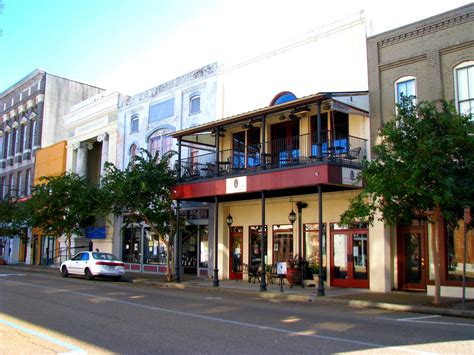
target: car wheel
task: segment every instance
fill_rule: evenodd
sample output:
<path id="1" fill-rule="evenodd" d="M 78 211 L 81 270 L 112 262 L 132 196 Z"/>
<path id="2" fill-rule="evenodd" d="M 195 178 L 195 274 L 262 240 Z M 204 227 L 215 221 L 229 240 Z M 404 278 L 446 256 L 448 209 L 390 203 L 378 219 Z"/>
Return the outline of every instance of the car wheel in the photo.
<path id="1" fill-rule="evenodd" d="M 61 273 L 62 277 L 66 277 L 65 278 L 69 276 L 69 274 L 68 270 L 66 266 L 63 266 L 61 270 Z"/>
<path id="2" fill-rule="evenodd" d="M 91 280 L 95 277 L 94 276 L 88 267 L 87 269 L 86 267 L 85 272 L 85 277 L 87 280 Z"/>

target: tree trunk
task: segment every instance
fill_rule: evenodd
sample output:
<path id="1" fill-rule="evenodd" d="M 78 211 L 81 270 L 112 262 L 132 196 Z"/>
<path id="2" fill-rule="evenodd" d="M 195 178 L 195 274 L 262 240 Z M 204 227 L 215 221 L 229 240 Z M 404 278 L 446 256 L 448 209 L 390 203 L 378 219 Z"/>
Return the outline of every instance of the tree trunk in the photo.
<path id="1" fill-rule="evenodd" d="M 66 235 L 66 239 L 67 255 L 67 259 L 71 259 L 72 254 L 71 253 L 71 234 L 69 231 Z"/>
<path id="2" fill-rule="evenodd" d="M 434 299 L 433 304 L 439 304 L 441 300 L 440 291 L 441 284 L 440 271 L 439 241 L 440 236 L 439 233 L 439 222 L 441 214 L 439 206 L 437 205 L 434 210 L 433 217 L 431 223 L 431 233 L 432 241 L 431 246 L 433 258 L 434 270 L 434 276 L 435 286 Z"/>

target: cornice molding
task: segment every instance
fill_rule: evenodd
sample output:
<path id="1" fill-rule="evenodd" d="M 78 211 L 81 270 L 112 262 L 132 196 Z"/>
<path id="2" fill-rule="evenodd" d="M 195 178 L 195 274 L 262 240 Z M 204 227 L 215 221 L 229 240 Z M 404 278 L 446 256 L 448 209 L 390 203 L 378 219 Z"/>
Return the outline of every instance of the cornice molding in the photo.
<path id="1" fill-rule="evenodd" d="M 474 12 L 473 11 L 457 16 L 436 22 L 428 24 L 410 31 L 404 32 L 394 36 L 390 36 L 379 41 L 377 43 L 378 48 L 381 48 L 397 44 L 402 42 L 434 33 L 438 31 L 442 30 L 468 22 L 474 20 Z"/>

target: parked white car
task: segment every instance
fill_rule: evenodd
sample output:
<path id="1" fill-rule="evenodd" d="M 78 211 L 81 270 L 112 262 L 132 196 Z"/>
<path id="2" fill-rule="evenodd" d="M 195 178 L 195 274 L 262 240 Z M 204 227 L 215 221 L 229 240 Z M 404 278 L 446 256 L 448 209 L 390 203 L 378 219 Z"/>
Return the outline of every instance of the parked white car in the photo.
<path id="1" fill-rule="evenodd" d="M 111 253 L 96 252 L 84 251 L 78 253 L 71 259 L 63 262 L 60 267 L 60 272 L 63 277 L 67 277 L 70 275 L 84 275 L 86 279 L 90 280 L 97 276 L 104 276 L 111 277 L 116 280 L 119 280 L 125 272 L 124 263 Z"/>

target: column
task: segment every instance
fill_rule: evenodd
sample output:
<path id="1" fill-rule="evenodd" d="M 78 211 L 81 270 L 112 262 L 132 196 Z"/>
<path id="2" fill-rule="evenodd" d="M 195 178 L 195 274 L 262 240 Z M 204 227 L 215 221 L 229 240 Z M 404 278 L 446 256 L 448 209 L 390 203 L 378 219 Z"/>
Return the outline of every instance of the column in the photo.
<path id="1" fill-rule="evenodd" d="M 108 160 L 109 150 L 109 137 L 108 133 L 105 133 L 98 136 L 97 139 L 98 142 L 102 142 L 101 162 L 100 175 L 103 176 L 105 172 L 104 169 L 105 162 L 109 161 Z"/>
<path id="2" fill-rule="evenodd" d="M 92 150 L 92 144 L 90 143 L 85 142 L 81 142 L 77 144 L 77 148 L 76 169 L 76 173 L 80 176 L 85 177 L 87 174 L 87 160 L 88 150 Z"/>

